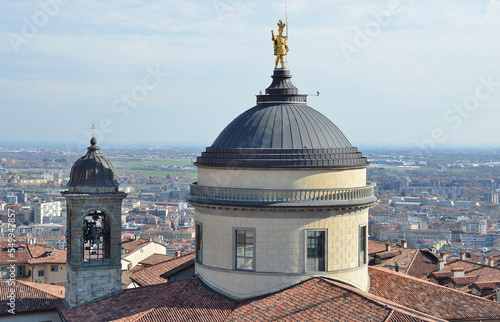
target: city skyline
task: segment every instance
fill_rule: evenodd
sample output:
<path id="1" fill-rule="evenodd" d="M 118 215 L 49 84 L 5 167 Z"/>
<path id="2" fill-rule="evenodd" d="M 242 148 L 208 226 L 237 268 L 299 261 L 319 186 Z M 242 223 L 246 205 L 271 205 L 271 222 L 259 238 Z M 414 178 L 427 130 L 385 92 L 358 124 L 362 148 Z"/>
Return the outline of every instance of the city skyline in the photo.
<path id="1" fill-rule="evenodd" d="M 210 2 L 191 1 L 109 2 L 104 4 L 95 2 L 75 3 L 65 0 L 47 0 L 39 2 L 18 1 L 0 4 L 2 38 L 0 45 L 2 76 L 0 84 L 3 125 L 0 131 L 1 141 L 56 142 L 88 142 L 92 121 L 96 124 L 100 142 L 127 144 L 135 143 L 210 145 L 226 124 L 255 104 L 255 95 L 268 86 L 274 63 L 270 29 L 277 31 L 276 21 L 285 18 L 284 1 L 270 3 L 221 0 Z M 500 24 L 500 4 L 496 1 L 462 2 L 364 1 L 358 3 L 296 0 L 287 2 L 290 38 L 288 61 L 294 83 L 302 93 L 309 94 L 309 104 L 334 122 L 346 135 L 354 146 L 373 145 L 401 145 L 421 148 L 463 145 L 496 145 L 500 131 L 495 122 L 500 116 L 497 106 L 500 101 L 500 68 L 495 59 L 500 53 L 494 34 Z"/>

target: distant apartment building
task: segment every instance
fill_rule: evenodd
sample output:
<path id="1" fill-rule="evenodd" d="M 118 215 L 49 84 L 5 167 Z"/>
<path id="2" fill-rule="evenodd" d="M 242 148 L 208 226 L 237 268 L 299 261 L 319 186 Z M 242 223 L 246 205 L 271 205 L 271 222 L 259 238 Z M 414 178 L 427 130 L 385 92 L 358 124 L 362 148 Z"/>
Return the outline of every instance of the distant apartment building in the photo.
<path id="1" fill-rule="evenodd" d="M 476 202 L 470 201 L 457 200 L 453 202 L 455 208 L 464 208 L 471 209 L 476 207 L 480 205 Z"/>
<path id="2" fill-rule="evenodd" d="M 440 240 L 449 241 L 453 238 L 450 230 L 440 230 L 424 229 L 419 230 L 404 230 L 404 238 L 410 239 L 414 242 L 417 242 L 425 240 Z"/>
<path id="3" fill-rule="evenodd" d="M 123 202 L 123 206 L 129 208 L 133 209 L 141 206 L 140 200 L 131 198 L 126 198 Z"/>
<path id="4" fill-rule="evenodd" d="M 141 199 L 145 200 L 154 201 L 156 200 L 156 196 L 155 193 L 141 193 L 140 196 Z"/>
<path id="5" fill-rule="evenodd" d="M 34 220 L 35 224 L 52 223 L 60 223 L 64 220 L 61 215 L 61 202 L 59 201 L 43 202 L 35 202 L 32 204 L 34 212 Z"/>
<path id="6" fill-rule="evenodd" d="M 486 203 L 497 204 L 499 203 L 499 194 L 497 193 L 487 193 L 484 195 L 484 199 Z"/>
<path id="7" fill-rule="evenodd" d="M 466 226 L 467 232 L 476 232 L 484 235 L 486 232 L 487 227 L 486 220 L 482 219 L 475 219 L 477 220 L 468 221 Z"/>
<path id="8" fill-rule="evenodd" d="M 473 245 L 481 247 L 486 247 L 486 235 L 475 232 L 468 232 L 470 233 L 466 233 L 462 234 L 461 238 L 461 242 L 464 244 L 469 245 Z"/>

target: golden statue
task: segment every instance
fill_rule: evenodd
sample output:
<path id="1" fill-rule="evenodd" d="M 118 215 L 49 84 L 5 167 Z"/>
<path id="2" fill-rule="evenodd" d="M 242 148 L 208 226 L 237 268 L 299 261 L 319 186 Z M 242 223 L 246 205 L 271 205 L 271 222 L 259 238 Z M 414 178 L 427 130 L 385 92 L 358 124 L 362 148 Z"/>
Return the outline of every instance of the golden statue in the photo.
<path id="1" fill-rule="evenodd" d="M 278 62 L 282 63 L 281 64 L 281 68 L 284 69 L 286 68 L 286 65 L 284 61 L 284 58 L 287 54 L 289 50 L 287 42 L 287 36 L 283 36 L 283 32 L 285 25 L 282 21 L 283 20 L 279 20 L 278 24 L 277 24 L 279 28 L 278 30 L 280 35 L 276 36 L 275 37 L 273 30 L 271 30 L 272 36 L 272 40 L 274 43 L 274 53 L 277 57 L 275 63 L 275 69 L 279 68 L 278 67 Z"/>

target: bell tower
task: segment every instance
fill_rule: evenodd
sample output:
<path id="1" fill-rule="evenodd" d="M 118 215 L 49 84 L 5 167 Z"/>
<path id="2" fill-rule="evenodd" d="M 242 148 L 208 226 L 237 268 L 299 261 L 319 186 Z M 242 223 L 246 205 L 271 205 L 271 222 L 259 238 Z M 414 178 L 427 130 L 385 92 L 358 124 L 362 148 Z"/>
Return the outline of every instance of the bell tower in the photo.
<path id="1" fill-rule="evenodd" d="M 89 303 L 121 292 L 121 211 L 122 201 L 128 194 L 119 192 L 115 169 L 111 162 L 101 154 L 96 144 L 97 140 L 92 138 L 87 153 L 76 161 L 72 167 L 67 191 L 61 192 L 67 202 L 67 230 L 66 234 L 67 250 L 67 277 L 65 303 L 70 308 L 81 306 Z"/>

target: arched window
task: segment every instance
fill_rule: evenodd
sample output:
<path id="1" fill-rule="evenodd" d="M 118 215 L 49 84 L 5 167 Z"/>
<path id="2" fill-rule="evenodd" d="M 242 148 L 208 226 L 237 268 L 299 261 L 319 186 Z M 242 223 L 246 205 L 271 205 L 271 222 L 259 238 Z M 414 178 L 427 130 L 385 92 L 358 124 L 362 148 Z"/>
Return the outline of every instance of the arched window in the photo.
<path id="1" fill-rule="evenodd" d="M 96 211 L 91 213 L 84 218 L 83 245 L 83 263 L 90 265 L 109 264 L 110 258 L 110 226 L 106 214 L 100 211 Z"/>

